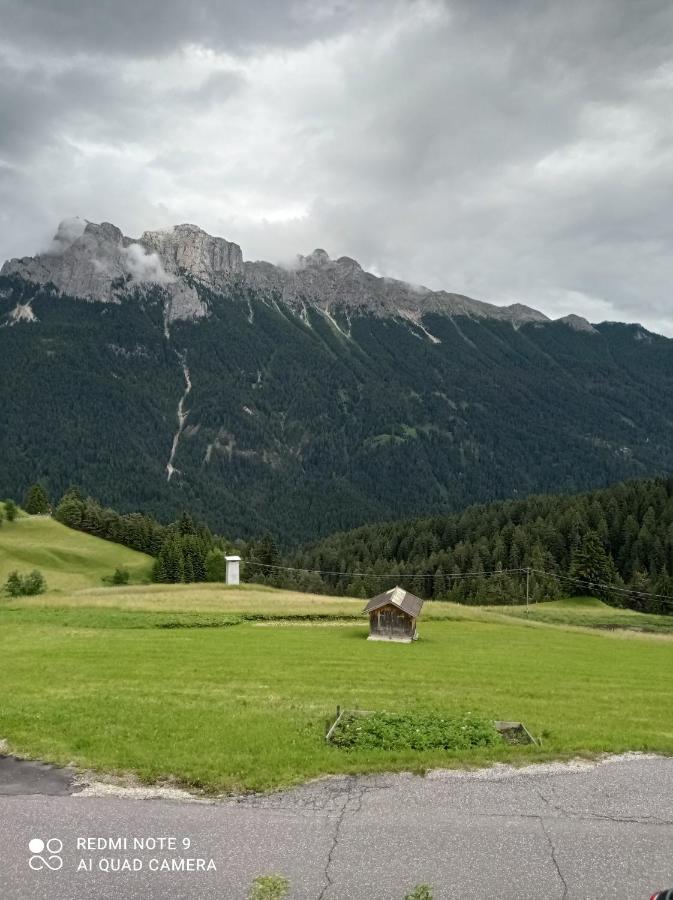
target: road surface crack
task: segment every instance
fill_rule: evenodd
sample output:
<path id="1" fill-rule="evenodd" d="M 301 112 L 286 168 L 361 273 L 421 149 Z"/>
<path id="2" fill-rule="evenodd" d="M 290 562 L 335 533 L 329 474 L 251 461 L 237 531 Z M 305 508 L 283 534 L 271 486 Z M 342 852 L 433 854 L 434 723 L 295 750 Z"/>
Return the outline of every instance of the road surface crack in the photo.
<path id="1" fill-rule="evenodd" d="M 564 817 L 570 817 L 573 815 L 558 804 L 554 803 L 546 796 L 542 792 L 539 788 L 535 787 L 535 791 L 546 806 L 550 809 L 555 811 L 559 813 Z"/>
<path id="2" fill-rule="evenodd" d="M 363 786 L 358 786 L 358 778 L 353 778 L 348 784 L 344 801 L 336 821 L 332 838 L 332 843 L 329 851 L 324 870 L 324 884 L 316 900 L 323 900 L 334 882 L 330 872 L 333 862 L 334 855 L 339 844 L 340 834 L 346 813 L 351 812 L 355 814 L 361 812 L 363 798 L 365 794 L 376 790 L 376 788 L 367 788 Z"/>
<path id="3" fill-rule="evenodd" d="M 568 886 L 560 867 L 556 854 L 556 852 L 552 838 L 545 825 L 543 818 L 541 817 L 537 817 L 544 835 L 549 846 L 552 861 L 559 879 L 563 887 L 562 900 L 566 900 L 568 896 Z"/>

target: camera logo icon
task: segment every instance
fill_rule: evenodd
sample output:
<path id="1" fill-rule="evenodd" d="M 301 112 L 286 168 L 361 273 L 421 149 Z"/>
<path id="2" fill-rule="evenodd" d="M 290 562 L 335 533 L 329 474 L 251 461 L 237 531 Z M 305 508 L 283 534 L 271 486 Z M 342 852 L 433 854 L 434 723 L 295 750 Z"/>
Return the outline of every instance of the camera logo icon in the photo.
<path id="1" fill-rule="evenodd" d="M 34 838 L 29 841 L 29 850 L 31 855 L 29 859 L 29 867 L 34 871 L 39 871 L 46 869 L 53 871 L 57 871 L 61 869 L 63 865 L 63 860 L 60 854 L 63 848 L 63 844 L 61 840 L 57 838 L 50 838 L 46 842 L 40 838 Z"/>

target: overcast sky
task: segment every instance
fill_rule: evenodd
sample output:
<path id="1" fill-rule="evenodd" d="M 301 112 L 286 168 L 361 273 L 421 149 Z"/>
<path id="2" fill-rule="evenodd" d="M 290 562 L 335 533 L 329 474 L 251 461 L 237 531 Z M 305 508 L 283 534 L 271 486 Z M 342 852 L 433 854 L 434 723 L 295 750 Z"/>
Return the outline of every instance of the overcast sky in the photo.
<path id="1" fill-rule="evenodd" d="M 148 229 L 189 221 L 241 244 L 245 258 L 283 261 L 320 245 L 333 256 L 350 255 L 375 272 L 501 304 L 521 301 L 556 317 L 573 311 L 593 320 L 635 320 L 673 336 L 673 4 L 668 0 L 245 0 L 0 0 L 0 258 L 31 254 L 46 246 L 59 219 L 75 215 L 116 224 L 133 237 Z"/>

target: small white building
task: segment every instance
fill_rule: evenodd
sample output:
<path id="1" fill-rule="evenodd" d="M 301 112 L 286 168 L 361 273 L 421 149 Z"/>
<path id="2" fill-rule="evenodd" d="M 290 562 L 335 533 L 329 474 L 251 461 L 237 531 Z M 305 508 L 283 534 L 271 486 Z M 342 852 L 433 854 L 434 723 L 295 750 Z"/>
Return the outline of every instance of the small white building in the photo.
<path id="1" fill-rule="evenodd" d="M 233 555 L 229 556 L 225 556 L 226 568 L 226 585 L 238 585 L 240 582 L 240 565 L 241 557 L 237 555 Z"/>

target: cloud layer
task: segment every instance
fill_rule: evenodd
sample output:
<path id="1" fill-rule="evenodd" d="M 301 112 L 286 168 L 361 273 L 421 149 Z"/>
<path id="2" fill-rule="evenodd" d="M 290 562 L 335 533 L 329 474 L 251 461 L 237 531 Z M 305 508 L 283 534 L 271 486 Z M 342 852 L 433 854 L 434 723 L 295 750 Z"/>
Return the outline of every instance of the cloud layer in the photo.
<path id="1" fill-rule="evenodd" d="M 569 0 L 564 4 L 526 0 L 419 0 L 415 2 L 250 0 L 247 4 L 197 0 L 189 5 L 172 0 L 91 5 L 81 0 L 0 0 L 0 257 L 29 254 L 47 246 L 56 222 L 69 214 L 116 222 L 128 235 L 188 220 L 241 244 L 245 257 L 282 261 L 321 245 L 333 256 L 349 255 L 373 271 L 499 303 L 524 302 L 553 316 L 574 312 L 596 319 L 636 320 L 673 335 L 672 281 L 673 99 L 673 6 L 659 0 Z"/>

